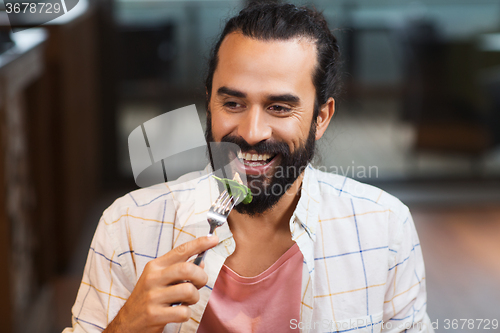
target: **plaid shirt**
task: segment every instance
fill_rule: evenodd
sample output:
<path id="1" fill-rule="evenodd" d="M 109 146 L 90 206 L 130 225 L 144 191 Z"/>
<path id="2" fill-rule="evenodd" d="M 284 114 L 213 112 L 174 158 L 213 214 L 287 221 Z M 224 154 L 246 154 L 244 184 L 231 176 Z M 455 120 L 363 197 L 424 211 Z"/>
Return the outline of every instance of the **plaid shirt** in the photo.
<path id="1" fill-rule="evenodd" d="M 426 296 L 424 263 L 417 233 L 408 208 L 397 199 L 381 190 L 348 178 L 319 171 L 309 165 L 305 171 L 300 199 L 289 223 L 292 238 L 298 245 L 303 255 L 302 288 L 300 310 L 300 321 L 293 321 L 282 331 L 323 332 L 403 332 L 433 332 L 426 310 Z M 92 242 L 77 299 L 72 309 L 73 328 L 68 328 L 63 332 L 101 332 L 113 319 L 129 297 L 147 262 L 164 254 L 176 246 L 208 233 L 207 211 L 218 195 L 218 188 L 207 167 L 204 171 L 180 179 L 174 183 L 166 183 L 132 192 L 114 202 L 103 214 Z M 200 301 L 191 307 L 193 315 L 188 322 L 181 324 L 168 324 L 163 332 L 196 332 L 219 272 L 226 258 L 233 253 L 236 245 L 227 223 L 216 230 L 220 243 L 207 252 L 205 268 L 209 278 L 207 285 L 200 289 Z"/>

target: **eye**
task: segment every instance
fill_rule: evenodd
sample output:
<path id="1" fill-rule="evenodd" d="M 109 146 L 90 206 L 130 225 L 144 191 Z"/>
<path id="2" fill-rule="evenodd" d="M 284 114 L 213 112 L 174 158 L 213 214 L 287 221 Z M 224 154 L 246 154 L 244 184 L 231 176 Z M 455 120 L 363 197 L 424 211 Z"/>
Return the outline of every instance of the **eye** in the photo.
<path id="1" fill-rule="evenodd" d="M 292 109 L 284 106 L 278 105 L 273 105 L 268 108 L 275 113 L 282 114 L 289 113 L 291 110 Z"/>
<path id="2" fill-rule="evenodd" d="M 225 108 L 231 111 L 236 111 L 241 110 L 244 106 L 242 104 L 232 101 L 228 101 L 223 104 L 224 108 Z"/>

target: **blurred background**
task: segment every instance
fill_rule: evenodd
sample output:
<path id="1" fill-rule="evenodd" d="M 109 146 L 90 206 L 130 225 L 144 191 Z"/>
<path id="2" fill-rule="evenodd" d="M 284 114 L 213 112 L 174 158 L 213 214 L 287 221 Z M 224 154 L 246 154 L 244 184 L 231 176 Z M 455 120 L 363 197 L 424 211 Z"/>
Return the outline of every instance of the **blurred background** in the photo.
<path id="1" fill-rule="evenodd" d="M 237 13 L 247 2 L 232 0 L 81 0 L 67 13 L 40 27 L 12 33 L 4 4 L 0 13 L 0 217 L 0 332 L 59 332 L 71 323 L 71 309 L 79 286 L 90 242 L 101 212 L 118 197 L 136 188 L 129 161 L 127 138 L 133 129 L 157 115 L 194 103 L 205 128 L 204 77 L 208 51 L 227 18 Z M 500 3 L 496 0 L 320 0 L 306 2 L 322 11 L 340 41 L 345 70 L 343 95 L 337 100 L 335 118 L 319 145 L 315 166 L 377 186 L 400 198 L 412 211 L 426 261 L 429 317 L 438 324 L 436 331 L 483 331 L 486 321 L 474 328 L 445 328 L 445 320 L 475 319 L 500 320 L 500 122 Z M 19 21 L 19 27 L 30 27 L 29 22 Z M 488 332 L 500 332 L 490 324 Z"/>

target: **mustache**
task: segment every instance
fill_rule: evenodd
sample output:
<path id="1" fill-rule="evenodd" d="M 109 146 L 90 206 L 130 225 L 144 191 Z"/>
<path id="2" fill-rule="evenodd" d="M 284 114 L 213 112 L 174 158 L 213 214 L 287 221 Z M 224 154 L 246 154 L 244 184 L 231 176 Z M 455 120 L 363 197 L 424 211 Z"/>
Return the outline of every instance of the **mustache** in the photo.
<path id="1" fill-rule="evenodd" d="M 280 153 L 285 157 L 290 156 L 290 149 L 287 143 L 271 140 L 265 140 L 253 145 L 248 144 L 243 138 L 230 135 L 225 135 L 221 140 L 221 142 L 225 142 L 232 143 L 238 145 L 242 152 L 253 150 L 258 154 L 276 154 Z"/>

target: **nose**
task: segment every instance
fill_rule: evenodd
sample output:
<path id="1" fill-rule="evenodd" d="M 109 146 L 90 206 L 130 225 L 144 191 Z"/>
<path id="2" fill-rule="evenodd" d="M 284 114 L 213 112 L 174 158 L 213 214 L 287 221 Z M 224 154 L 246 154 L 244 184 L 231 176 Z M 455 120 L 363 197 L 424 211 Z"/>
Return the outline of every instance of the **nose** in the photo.
<path id="1" fill-rule="evenodd" d="M 241 118 L 241 122 L 238 126 L 237 134 L 241 137 L 250 145 L 254 145 L 264 140 L 271 138 L 272 133 L 272 129 L 266 121 L 266 115 L 264 111 L 259 107 L 252 107 L 247 111 L 245 117 Z"/>

